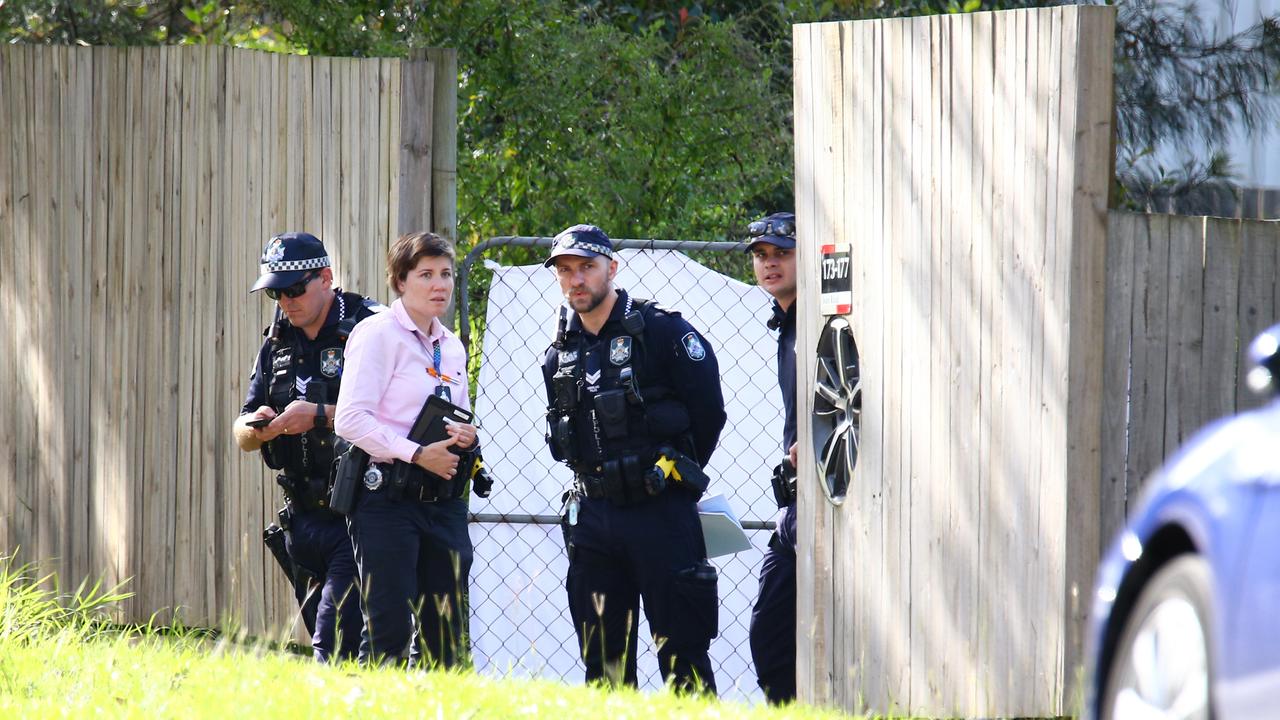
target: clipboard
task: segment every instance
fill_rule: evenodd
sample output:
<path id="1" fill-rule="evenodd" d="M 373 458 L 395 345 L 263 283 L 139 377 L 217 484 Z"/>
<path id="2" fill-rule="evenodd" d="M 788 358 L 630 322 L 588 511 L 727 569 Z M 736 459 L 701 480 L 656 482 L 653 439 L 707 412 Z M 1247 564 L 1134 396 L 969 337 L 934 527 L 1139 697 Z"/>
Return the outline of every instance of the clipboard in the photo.
<path id="1" fill-rule="evenodd" d="M 426 445 L 448 438 L 444 423 L 446 418 L 453 422 L 472 423 L 473 413 L 458 406 L 436 395 L 432 394 L 428 397 L 411 428 L 407 438 L 420 445 Z"/>
<path id="2" fill-rule="evenodd" d="M 703 498 L 698 504 L 699 517 L 702 524 L 706 554 L 708 558 L 731 554 L 751 549 L 751 544 L 727 499 L 721 493 Z"/>

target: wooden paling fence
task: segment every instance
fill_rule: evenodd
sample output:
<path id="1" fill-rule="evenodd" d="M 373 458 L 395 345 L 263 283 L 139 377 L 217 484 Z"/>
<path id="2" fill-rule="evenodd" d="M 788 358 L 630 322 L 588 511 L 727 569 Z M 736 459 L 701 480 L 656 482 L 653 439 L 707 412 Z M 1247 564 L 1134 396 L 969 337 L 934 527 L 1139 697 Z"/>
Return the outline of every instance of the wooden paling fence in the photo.
<path id="1" fill-rule="evenodd" d="M 1262 401 L 1246 389 L 1244 355 L 1251 338 L 1280 319 L 1280 222 L 1111 212 L 1107 263 L 1105 361 L 1102 461 L 1102 539 L 1107 542 L 1123 525 L 1124 515 L 1147 476 L 1197 429 L 1217 418 L 1256 406 Z"/>
<path id="2" fill-rule="evenodd" d="M 815 485 L 800 495 L 799 609 L 801 697 L 851 708 L 951 716 L 1042 716 L 1077 711 L 1084 621 L 1099 553 L 1116 533 L 1143 480 L 1197 429 L 1214 419 L 1258 404 L 1242 386 L 1244 349 L 1257 332 L 1280 320 L 1280 223 L 1124 213 L 1106 210 L 1110 157 L 1112 9 L 1063 8 L 796 27 L 797 209 L 800 237 L 800 347 L 815 348 L 823 319 L 817 316 L 818 245 L 850 244 L 855 298 L 850 319 L 862 358 L 862 431 L 859 460 L 843 506 L 829 504 Z M 809 415 L 815 354 L 799 352 L 800 418 Z M 814 477 L 812 440 L 801 423 L 801 478 Z"/>
<path id="3" fill-rule="evenodd" d="M 853 270 L 853 309 L 849 316 L 862 360 L 862 435 L 858 461 L 844 504 L 830 505 L 815 484 L 800 493 L 798 572 L 800 699 L 909 715 L 987 717 L 1059 716 L 1070 712 L 1097 549 L 1105 243 L 1112 107 L 1111 73 L 1114 9 L 1102 7 L 1056 8 L 795 27 L 796 170 L 800 292 L 799 347 L 815 348 L 823 319 L 818 314 L 818 246 L 849 243 Z M 815 355 L 799 351 L 799 418 L 811 414 Z M 800 478 L 816 475 L 811 429 L 800 423 Z"/>
<path id="4" fill-rule="evenodd" d="M 64 584 L 100 577 L 108 584 L 130 579 L 126 620 L 145 620 L 159 609 L 193 623 L 237 622 L 254 631 L 279 628 L 293 611 L 290 595 L 261 543 L 262 528 L 273 518 L 280 494 L 258 457 L 238 452 L 230 433 L 271 306 L 259 296 L 249 296 L 262 246 L 273 233 L 305 229 L 323 238 L 346 287 L 387 299 L 383 270 L 387 243 L 401 231 L 424 229 L 454 235 L 456 181 L 456 54 L 430 50 L 412 60 L 297 57 L 218 47 L 94 48 L 6 45 L 0 49 L 0 300 L 6 307 L 0 352 L 0 548 L 57 570 Z"/>

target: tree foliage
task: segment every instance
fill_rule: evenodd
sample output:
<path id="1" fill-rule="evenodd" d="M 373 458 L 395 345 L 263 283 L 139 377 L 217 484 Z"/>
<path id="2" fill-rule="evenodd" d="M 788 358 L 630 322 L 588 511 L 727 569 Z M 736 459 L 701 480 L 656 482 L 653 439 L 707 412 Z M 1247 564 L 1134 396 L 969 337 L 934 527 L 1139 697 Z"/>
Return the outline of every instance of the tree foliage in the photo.
<path id="1" fill-rule="evenodd" d="M 1249 135 L 1276 128 L 1276 84 L 1280 77 L 1280 17 L 1265 17 L 1241 32 L 1217 35 L 1202 13 L 1218 9 L 1212 2 L 1149 0 L 1117 0 L 1115 72 L 1118 195 L 1126 206 L 1135 209 L 1169 208 L 1172 200 L 1187 212 L 1210 212 L 1230 202 L 1235 176 L 1223 149 L 1239 126 Z M 895 17 L 1053 6 L 1064 0 L 845 0 L 837 2 L 687 3 L 689 14 L 739 20 L 750 37 L 774 57 L 775 90 L 789 93 L 791 80 L 790 23 Z M 582 0 L 586 14 L 625 27 L 659 19 L 669 4 L 654 0 L 632 0 L 622 3 L 605 0 Z M 1191 152 L 1189 148 L 1207 148 L 1208 152 Z"/>
<path id="2" fill-rule="evenodd" d="M 142 0 L 109 0 L 99 3 L 53 2 L 46 0 L 8 0 L 0 3 L 0 36 L 7 42 L 32 42 L 57 44 L 112 45 L 151 45 L 164 43 L 185 36 L 189 25 L 182 14 L 183 2 L 146 2 Z"/>
<path id="3" fill-rule="evenodd" d="M 198 3 L 180 0 L 104 0 L 100 2 L 80 2 L 73 0 L 0 0 L 0 42 L 25 42 L 59 44 L 138 46 L 173 44 L 224 44 L 274 51 L 298 51 L 245 7 L 214 0 Z"/>
<path id="4" fill-rule="evenodd" d="M 398 55 L 413 47 L 442 46 L 458 48 L 460 72 L 459 234 L 470 241 L 505 234 L 546 235 L 580 221 L 596 222 L 616 237 L 721 238 L 777 201 L 791 205 L 790 97 L 772 87 L 772 58 L 744 37 L 736 21 L 688 17 L 673 28 L 657 20 L 636 28 L 582 19 L 582 7 L 560 2 L 510 4 L 499 0 L 456 2 L 360 2 L 265 0 L 259 5 L 265 17 L 295 44 L 313 53 L 336 55 Z"/>
<path id="5" fill-rule="evenodd" d="M 1280 74 L 1280 21 L 1274 16 L 1264 18 L 1246 30 L 1216 39 L 1194 3 L 1177 4 L 1148 0 L 1128 0 L 1118 6 L 1115 69 L 1117 136 L 1117 178 L 1131 207 L 1149 209 L 1177 198 L 1188 212 L 1209 212 L 1218 204 L 1213 201 L 1229 195 L 1233 173 L 1223 149 L 1238 125 L 1249 134 L 1274 127 L 1276 117 L 1275 90 Z M 1173 167 L 1165 167 L 1158 158 L 1166 155 L 1180 158 Z M 1208 157 L 1184 150 L 1196 146 L 1209 148 Z"/>

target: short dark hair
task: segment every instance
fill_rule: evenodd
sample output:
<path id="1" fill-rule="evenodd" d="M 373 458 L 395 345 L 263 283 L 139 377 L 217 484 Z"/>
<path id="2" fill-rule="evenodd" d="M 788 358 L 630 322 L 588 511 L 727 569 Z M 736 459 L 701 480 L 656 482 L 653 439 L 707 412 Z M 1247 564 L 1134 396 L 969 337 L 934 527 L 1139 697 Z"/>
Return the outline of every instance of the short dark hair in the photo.
<path id="1" fill-rule="evenodd" d="M 445 239 L 433 233 L 425 231 L 402 234 L 390 247 L 387 257 L 387 280 L 391 290 L 399 296 L 398 283 L 404 281 L 409 273 L 423 257 L 448 257 L 451 263 L 456 261 L 456 253 L 452 245 Z"/>

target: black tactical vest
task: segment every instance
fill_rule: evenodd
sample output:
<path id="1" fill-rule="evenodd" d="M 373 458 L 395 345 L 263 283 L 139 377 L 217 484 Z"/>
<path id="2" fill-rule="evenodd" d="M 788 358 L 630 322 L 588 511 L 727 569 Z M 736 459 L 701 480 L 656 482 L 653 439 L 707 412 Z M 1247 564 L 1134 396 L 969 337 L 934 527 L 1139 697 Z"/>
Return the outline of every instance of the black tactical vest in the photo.
<path id="1" fill-rule="evenodd" d="M 687 442 L 690 419 L 686 408 L 668 385 L 661 381 L 658 354 L 645 348 L 645 324 L 661 313 L 669 313 L 648 301 L 628 298 L 622 322 L 607 321 L 595 343 L 589 343 L 581 332 L 565 330 L 565 317 L 556 339 L 557 364 L 553 377 L 554 399 L 548 411 L 550 441 L 555 458 L 567 462 L 577 474 L 600 475 L 609 461 L 625 464 L 624 473 L 642 472 L 653 464 L 660 446 L 669 444 L 683 450 Z M 588 367 L 587 352 L 595 354 L 594 373 Z"/>
<path id="2" fill-rule="evenodd" d="M 267 394 L 267 404 L 279 414 L 295 399 L 333 405 L 337 401 L 344 361 L 345 343 L 356 323 L 374 313 L 379 303 L 354 293 L 345 293 L 338 291 L 335 300 L 339 305 L 339 323 L 323 328 L 314 341 L 307 342 L 301 333 L 282 318 L 266 331 L 270 343 Z M 330 428 L 312 430 L 296 435 L 281 435 L 262 446 L 263 458 L 268 467 L 298 478 L 327 478 L 334 456 L 335 435 Z M 304 390 L 299 386 L 298 369 L 304 362 L 304 353 L 312 354 L 308 359 L 313 373 Z"/>

